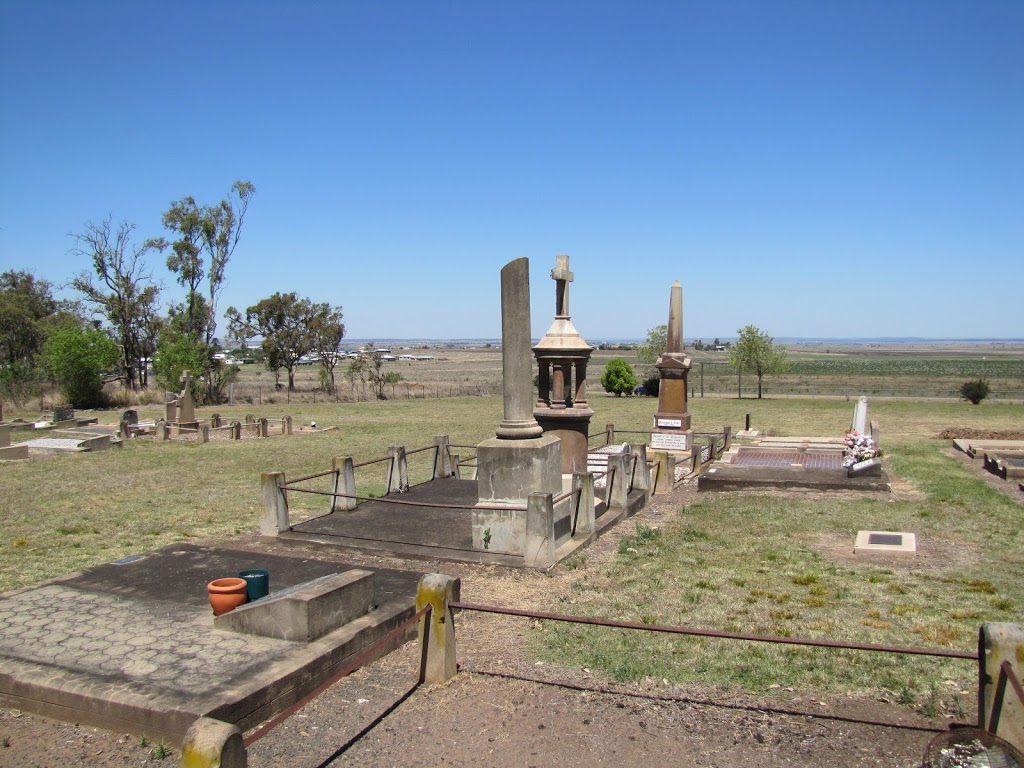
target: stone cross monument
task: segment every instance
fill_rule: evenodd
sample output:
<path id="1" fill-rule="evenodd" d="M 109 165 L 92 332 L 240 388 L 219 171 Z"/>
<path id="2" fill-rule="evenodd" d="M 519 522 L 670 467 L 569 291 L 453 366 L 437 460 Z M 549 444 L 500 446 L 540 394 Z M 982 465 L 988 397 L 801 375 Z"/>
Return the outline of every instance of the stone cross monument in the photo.
<path id="1" fill-rule="evenodd" d="M 529 265 L 527 257 L 509 262 L 501 271 L 502 351 L 504 416 L 496 431 L 496 436 L 479 444 L 477 454 L 478 509 L 472 512 L 473 548 L 487 548 L 500 552 L 523 552 L 526 538 L 526 514 L 523 508 L 532 493 L 559 495 L 562 489 L 560 443 L 557 437 L 545 434 L 533 416 L 530 347 L 531 336 L 530 317 Z"/>
<path id="2" fill-rule="evenodd" d="M 569 314 L 569 285 L 573 280 L 573 274 L 569 269 L 569 255 L 558 255 L 556 259 L 556 266 L 550 273 L 556 285 L 555 318 L 547 333 L 533 349 L 538 365 L 538 398 L 532 413 L 545 432 L 561 439 L 561 458 L 563 475 L 587 469 L 587 436 L 592 412 L 586 401 L 586 370 L 592 349 L 579 334 L 573 325 Z"/>
<path id="3" fill-rule="evenodd" d="M 692 364 L 683 352 L 682 285 L 676 280 L 671 289 L 666 351 L 655 364 L 660 374 L 659 401 L 650 443 L 652 449 L 688 454 L 692 451 L 691 417 L 687 409 L 687 376 Z"/>

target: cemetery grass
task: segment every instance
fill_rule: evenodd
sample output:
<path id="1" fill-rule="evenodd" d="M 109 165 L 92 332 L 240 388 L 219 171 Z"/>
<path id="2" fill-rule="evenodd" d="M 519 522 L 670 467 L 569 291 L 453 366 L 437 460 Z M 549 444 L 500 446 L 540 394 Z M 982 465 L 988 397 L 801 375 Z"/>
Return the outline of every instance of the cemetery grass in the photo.
<path id="1" fill-rule="evenodd" d="M 638 524 L 635 534 L 622 539 L 616 559 L 603 573 L 582 575 L 557 611 L 649 624 L 682 625 L 740 633 L 973 651 L 981 621 L 1019 621 L 1024 605 L 1022 507 L 975 478 L 931 443 L 911 442 L 894 449 L 889 460 L 896 472 L 922 490 L 922 499 L 830 498 L 823 495 L 716 495 L 688 504 L 660 529 Z M 965 704 L 976 685 L 976 665 L 965 661 L 663 635 L 547 623 L 534 636 L 536 652 L 550 661 L 602 671 L 617 680 L 665 679 L 675 682 L 714 682 L 766 693 L 780 687 L 853 695 L 869 694 L 923 707 L 944 705 L 950 712 Z M 922 549 L 938 547 L 949 556 L 944 563 L 876 563 L 829 557 L 835 543 L 849 552 L 857 529 L 915 531 Z"/>
<path id="2" fill-rule="evenodd" d="M 1020 506 L 988 488 L 945 454 L 949 442 L 931 439 L 946 428 L 1022 429 L 1021 406 L 994 401 L 975 406 L 955 401 L 871 400 L 871 416 L 883 425 L 888 465 L 906 489 L 888 499 L 799 494 L 695 496 L 659 530 L 638 527 L 609 566 L 588 570 L 586 551 L 562 567 L 579 571 L 574 595 L 547 609 L 664 624 L 681 624 L 751 633 L 819 637 L 863 642 L 972 649 L 981 621 L 1019 621 L 1024 599 Z M 121 449 L 2 465 L 4 530 L 0 548 L 0 590 L 7 590 L 176 542 L 212 543 L 258 530 L 260 473 L 278 470 L 292 477 L 325 470 L 334 456 L 350 455 L 358 462 L 385 456 L 387 445 L 427 446 L 435 434 L 448 434 L 454 444 L 473 445 L 491 434 L 501 415 L 501 397 L 469 397 L 452 399 L 280 406 L 217 408 L 226 417 L 293 415 L 297 427 L 313 420 L 339 429 L 287 437 L 206 444 L 131 441 Z M 893 700 L 927 706 L 934 696 L 950 705 L 961 690 L 973 689 L 975 672 L 969 662 L 686 639 L 545 623 L 534 635 L 533 651 L 541 657 L 602 671 L 619 680 L 651 678 L 735 685 L 759 692 L 777 686 L 840 692 L 888 691 Z M 706 398 L 690 403 L 697 430 L 741 425 L 748 411 L 756 428 L 779 435 L 840 434 L 849 422 L 852 404 L 843 399 L 823 400 Z M 922 543 L 959 544 L 964 554 L 932 569 L 869 565 L 831 558 L 821 543 L 835 537 L 847 542 L 859 528 L 916 531 Z M 592 434 L 614 422 L 621 442 L 649 427 L 655 400 L 593 395 Z M 383 463 L 357 470 L 360 493 L 383 493 Z M 326 512 L 325 497 L 292 494 L 291 505 L 297 516 Z M 429 477 L 430 451 L 410 457 L 413 483 Z M 112 412 L 99 420 L 112 423 L 118 416 Z M 143 419 L 158 413 L 140 408 Z M 325 479 L 307 485 L 326 488 Z"/>

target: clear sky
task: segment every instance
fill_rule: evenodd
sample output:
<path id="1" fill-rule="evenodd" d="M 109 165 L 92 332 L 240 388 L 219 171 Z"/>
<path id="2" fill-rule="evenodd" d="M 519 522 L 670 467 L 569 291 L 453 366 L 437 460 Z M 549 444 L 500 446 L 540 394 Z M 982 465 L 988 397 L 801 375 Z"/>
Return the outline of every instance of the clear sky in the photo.
<path id="1" fill-rule="evenodd" d="M 683 282 L 685 337 L 730 336 L 749 322 L 776 336 L 1024 337 L 1024 3 L 1019 0 L 610 2 L 446 0 L 337 2 L 0 0 L 0 269 L 25 269 L 58 284 L 90 265 L 69 254 L 72 233 L 109 215 L 135 223 L 139 240 L 164 234 L 159 217 L 172 201 L 191 194 L 201 205 L 217 202 L 238 178 L 257 186 L 220 308 L 245 307 L 278 290 L 343 305 L 350 338 L 499 337 L 499 270 L 511 258 L 530 256 L 534 335 L 545 332 L 554 310 L 554 287 L 548 275 L 558 252 L 572 256 L 572 320 L 586 339 L 642 337 L 648 328 L 666 322 L 671 282 Z M 150 263 L 170 302 L 182 297 L 159 256 Z"/>

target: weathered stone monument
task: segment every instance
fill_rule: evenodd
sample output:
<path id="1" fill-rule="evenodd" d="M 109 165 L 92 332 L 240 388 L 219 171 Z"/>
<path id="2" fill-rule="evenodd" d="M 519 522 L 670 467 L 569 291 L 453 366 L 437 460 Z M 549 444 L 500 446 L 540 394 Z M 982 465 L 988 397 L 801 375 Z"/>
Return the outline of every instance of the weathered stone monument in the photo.
<path id="1" fill-rule="evenodd" d="M 184 370 L 181 375 L 180 380 L 182 384 L 182 390 L 178 397 L 178 421 L 183 424 L 187 424 L 195 421 L 195 404 L 192 395 L 190 385 L 192 378 L 189 370 Z"/>
<path id="2" fill-rule="evenodd" d="M 555 268 L 549 273 L 556 284 L 556 304 L 554 321 L 545 335 L 533 349 L 538 365 L 538 398 L 532 414 L 547 435 L 558 437 L 561 442 L 561 473 L 586 472 L 589 422 L 594 413 L 586 401 L 586 384 L 587 366 L 592 350 L 572 324 L 569 311 L 569 285 L 573 280 L 573 274 L 569 269 L 569 255 L 557 255 Z"/>
<path id="3" fill-rule="evenodd" d="M 687 376 L 692 364 L 683 352 L 682 285 L 676 280 L 671 289 L 666 351 L 655 364 L 660 374 L 658 410 L 654 419 L 654 428 L 651 434 L 650 447 L 656 451 L 668 451 L 689 456 L 692 450 L 693 434 L 691 427 L 691 417 L 687 409 Z"/>
<path id="4" fill-rule="evenodd" d="M 496 436 L 479 444 L 477 454 L 478 509 L 472 512 L 473 548 L 522 553 L 527 547 L 527 513 L 524 508 L 532 494 L 558 495 L 562 491 L 560 440 L 552 435 L 546 435 L 533 415 L 529 273 L 529 260 L 524 257 L 508 263 L 501 271 L 503 418 L 496 431 Z"/>

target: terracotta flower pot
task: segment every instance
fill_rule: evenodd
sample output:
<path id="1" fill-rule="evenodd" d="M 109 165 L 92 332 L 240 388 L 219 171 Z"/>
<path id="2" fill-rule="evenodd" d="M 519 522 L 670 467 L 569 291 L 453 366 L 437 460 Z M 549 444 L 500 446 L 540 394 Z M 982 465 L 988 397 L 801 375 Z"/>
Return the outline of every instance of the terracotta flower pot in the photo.
<path id="1" fill-rule="evenodd" d="M 221 615 L 243 604 L 247 601 L 246 587 L 247 583 L 245 579 L 232 577 L 215 579 L 208 584 L 208 596 L 215 616 Z"/>

